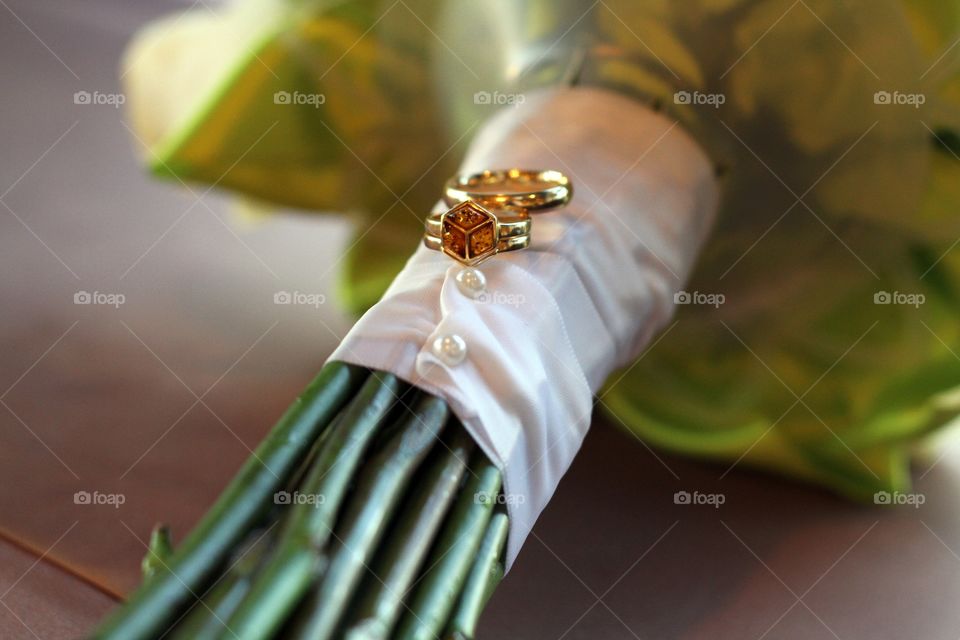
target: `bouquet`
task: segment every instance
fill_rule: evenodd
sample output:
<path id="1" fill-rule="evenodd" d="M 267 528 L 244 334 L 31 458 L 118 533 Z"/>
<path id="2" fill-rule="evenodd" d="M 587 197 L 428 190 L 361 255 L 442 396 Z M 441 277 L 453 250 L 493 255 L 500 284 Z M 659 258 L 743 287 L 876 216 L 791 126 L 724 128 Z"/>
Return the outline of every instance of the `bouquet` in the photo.
<path id="1" fill-rule="evenodd" d="M 910 458 L 918 439 L 957 417 L 956 313 L 959 157 L 956 64 L 941 56 L 960 21 L 960 11 L 946 2 L 779 3 L 772 0 L 583 3 L 349 2 L 334 4 L 239 0 L 216 12 L 190 12 L 147 28 L 129 50 L 131 111 L 153 172 L 234 190 L 257 212 L 279 207 L 353 213 L 358 234 L 345 255 L 343 297 L 363 317 L 196 529 L 173 551 L 162 528 L 155 533 L 143 587 L 97 632 L 97 637 L 418 637 L 471 637 L 484 602 L 513 559 L 583 439 L 594 402 L 646 442 L 666 449 L 798 477 L 860 500 L 908 488 Z M 469 270 L 444 257 L 458 252 L 445 242 L 452 201 L 438 201 L 447 175 L 471 176 L 516 167 L 558 170 L 574 184 L 575 197 L 561 209 L 529 217 L 512 201 L 494 219 L 500 234 L 519 228 L 527 243 Z"/>

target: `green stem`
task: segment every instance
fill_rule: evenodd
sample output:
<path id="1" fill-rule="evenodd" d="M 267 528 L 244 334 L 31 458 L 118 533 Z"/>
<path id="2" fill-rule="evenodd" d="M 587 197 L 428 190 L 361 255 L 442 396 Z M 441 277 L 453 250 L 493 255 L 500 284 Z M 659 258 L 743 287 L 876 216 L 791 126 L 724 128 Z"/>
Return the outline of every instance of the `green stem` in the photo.
<path id="1" fill-rule="evenodd" d="M 492 517 L 473 566 L 468 577 L 456 608 L 447 626 L 446 637 L 450 640 L 471 640 L 475 637 L 477 624 L 485 604 L 504 575 L 504 568 L 501 559 L 507 537 L 509 521 L 506 513 L 495 513 Z"/>
<path id="2" fill-rule="evenodd" d="M 367 462 L 346 511 L 338 522 L 335 547 L 330 564 L 320 582 L 314 586 L 302 605 L 291 632 L 286 637 L 300 640 L 328 640 L 333 634 L 367 565 L 376 550 L 405 491 L 412 475 L 434 445 L 450 414 L 444 401 L 433 396 L 423 395 L 381 451 Z"/>
<path id="3" fill-rule="evenodd" d="M 443 442 L 443 447 L 434 450 L 425 469 L 417 474 L 413 483 L 414 489 L 401 508 L 399 519 L 386 542 L 385 548 L 376 555 L 371 572 L 361 586 L 359 605 L 351 616 L 344 636 L 349 640 L 378 640 L 387 638 L 402 611 L 403 598 L 411 587 L 455 497 L 466 469 L 466 463 L 475 447 L 472 439 L 458 423 Z"/>
<path id="4" fill-rule="evenodd" d="M 397 637 L 407 640 L 433 640 L 441 633 L 462 589 L 490 520 L 495 500 L 501 485 L 501 473 L 486 458 L 482 452 L 477 452 L 471 465 L 472 476 L 461 491 L 454 509 L 428 559 L 427 570 L 398 628 Z"/>
<path id="5" fill-rule="evenodd" d="M 269 638 L 287 618 L 324 567 L 325 559 L 321 553 L 332 531 L 337 513 L 364 452 L 388 415 L 397 397 L 399 386 L 397 378 L 389 374 L 374 372 L 354 399 L 339 417 L 299 490 L 299 501 L 291 506 L 283 524 L 277 549 L 255 576 L 252 587 L 229 620 L 221 637 L 232 640 L 238 637 L 247 640 Z"/>
<path id="6" fill-rule="evenodd" d="M 263 559 L 275 538 L 271 530 L 256 532 L 256 539 L 245 547 L 220 580 L 194 606 L 175 628 L 172 640 L 213 640 L 224 628 L 225 622 L 233 612 L 249 589 L 252 575 Z"/>
<path id="7" fill-rule="evenodd" d="M 145 581 L 157 573 L 168 562 L 173 552 L 170 529 L 167 525 L 156 525 L 151 533 L 150 540 L 147 553 L 142 560 L 141 564 L 142 574 Z"/>
<path id="8" fill-rule="evenodd" d="M 367 375 L 364 369 L 336 362 L 327 365 L 288 410 L 244 465 L 212 507 L 164 565 L 163 569 L 146 582 L 94 632 L 93 638 L 101 640 L 150 640 L 164 633 L 172 620 L 182 613 L 204 588 L 235 547 L 272 505 L 273 496 L 307 453 L 315 440 Z"/>

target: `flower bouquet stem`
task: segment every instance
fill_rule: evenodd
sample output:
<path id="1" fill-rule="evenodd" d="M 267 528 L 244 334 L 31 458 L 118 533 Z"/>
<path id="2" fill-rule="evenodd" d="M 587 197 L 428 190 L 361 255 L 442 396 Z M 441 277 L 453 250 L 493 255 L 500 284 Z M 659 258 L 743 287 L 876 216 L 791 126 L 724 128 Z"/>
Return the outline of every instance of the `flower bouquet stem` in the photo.
<path id="1" fill-rule="evenodd" d="M 491 519 L 501 473 L 480 453 L 442 400 L 405 386 L 395 376 L 331 362 L 293 404 L 190 535 L 174 550 L 169 550 L 169 534 L 158 528 L 146 560 L 144 584 L 92 634 L 96 639 L 181 638 L 336 638 L 436 637 L 449 626 L 454 638 L 469 637 L 500 565 L 506 530 L 506 515 Z"/>

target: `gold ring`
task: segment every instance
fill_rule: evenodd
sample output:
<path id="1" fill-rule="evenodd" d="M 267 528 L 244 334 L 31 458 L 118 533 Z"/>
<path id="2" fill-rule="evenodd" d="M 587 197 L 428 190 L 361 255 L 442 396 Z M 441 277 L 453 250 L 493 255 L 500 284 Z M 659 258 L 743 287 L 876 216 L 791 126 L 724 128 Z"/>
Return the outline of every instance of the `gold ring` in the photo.
<path id="1" fill-rule="evenodd" d="M 514 235 L 521 217 L 515 214 L 504 218 L 502 223 L 495 214 L 477 202 L 466 201 L 456 205 L 439 216 L 436 233 L 430 233 L 434 227 L 430 220 L 438 214 L 431 215 L 427 222 L 427 229 L 423 239 L 424 245 L 431 249 L 441 251 L 464 265 L 473 266 L 500 252 L 522 249 L 530 244 L 530 234 Z M 500 234 L 503 224 L 511 225 L 504 234 Z"/>
<path id="2" fill-rule="evenodd" d="M 508 215 L 496 215 L 499 232 L 499 238 L 502 239 L 528 235 L 530 234 L 532 226 L 531 218 L 525 213 L 519 213 Z M 439 237 L 442 235 L 442 213 L 433 213 L 425 220 L 425 229 L 427 234 L 432 236 Z"/>
<path id="3" fill-rule="evenodd" d="M 514 168 L 503 170 L 490 170 L 468 175 L 455 176 L 448 181 L 445 188 L 445 202 L 450 206 L 467 201 L 472 200 L 494 209 L 506 209 L 536 213 L 563 206 L 571 200 L 573 190 L 569 178 L 559 171 L 553 170 L 527 170 Z"/>
<path id="4" fill-rule="evenodd" d="M 529 246 L 530 240 L 530 236 L 518 236 L 520 237 L 509 238 L 501 240 L 498 244 L 498 248 L 496 253 L 523 249 Z M 425 235 L 423 238 L 424 245 L 432 250 L 443 251 L 440 238 Z M 479 263 L 475 262 L 470 266 L 474 266 Z"/>

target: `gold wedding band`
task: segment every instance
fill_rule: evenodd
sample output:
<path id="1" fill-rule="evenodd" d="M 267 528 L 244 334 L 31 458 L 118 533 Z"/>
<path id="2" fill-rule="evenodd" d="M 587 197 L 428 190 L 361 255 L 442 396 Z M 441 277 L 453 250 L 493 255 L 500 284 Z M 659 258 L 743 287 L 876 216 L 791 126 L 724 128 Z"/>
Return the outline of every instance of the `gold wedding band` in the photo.
<path id="1" fill-rule="evenodd" d="M 522 249 L 530 244 L 529 226 L 526 234 L 517 234 L 518 230 L 523 230 L 523 223 L 529 221 L 525 214 L 505 216 L 502 222 L 497 215 L 476 202 L 466 201 L 456 205 L 446 212 L 429 216 L 426 223 L 426 232 L 424 236 L 424 243 L 428 248 L 441 251 L 464 265 L 473 266 L 500 252 Z"/>
<path id="2" fill-rule="evenodd" d="M 532 213 L 536 213 L 559 207 L 568 203 L 572 196 L 572 186 L 567 176 L 557 170 L 528 170 L 514 168 L 503 170 L 490 170 L 472 174 L 456 176 L 448 181 L 445 188 L 445 200 L 448 206 L 471 200 L 493 209 L 507 209 Z"/>

